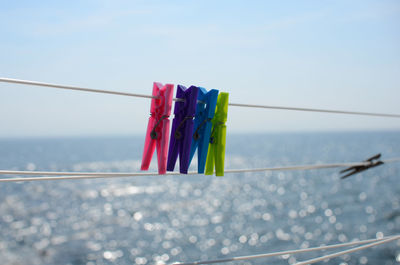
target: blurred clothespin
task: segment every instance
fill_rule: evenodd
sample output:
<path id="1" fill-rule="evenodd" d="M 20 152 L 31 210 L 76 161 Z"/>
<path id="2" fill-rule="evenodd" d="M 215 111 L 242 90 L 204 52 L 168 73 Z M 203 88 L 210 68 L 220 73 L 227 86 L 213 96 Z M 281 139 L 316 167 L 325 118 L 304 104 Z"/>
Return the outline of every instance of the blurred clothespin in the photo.
<path id="1" fill-rule="evenodd" d="M 150 110 L 151 114 L 148 123 L 143 154 L 142 159 L 141 170 L 148 170 L 155 148 L 157 148 L 158 168 L 159 174 L 166 174 L 167 157 L 169 134 L 169 127 L 170 123 L 169 118 L 171 111 L 174 85 L 170 84 L 163 85 L 160 83 L 154 82 L 152 96 L 156 97 L 151 100 L 151 106 Z"/>
<path id="2" fill-rule="evenodd" d="M 371 157 L 364 161 L 362 161 L 366 163 L 365 165 L 353 166 L 340 171 L 340 173 L 344 173 L 350 171 L 350 172 L 345 175 L 341 176 L 341 179 L 343 179 L 355 174 L 359 173 L 368 169 L 371 168 L 384 164 L 384 162 L 380 160 L 381 154 L 378 154 L 372 157 Z"/>
<path id="3" fill-rule="evenodd" d="M 187 174 L 190 160 L 190 154 L 192 139 L 194 122 L 193 121 L 197 103 L 198 87 L 194 86 L 187 88 L 181 85 L 178 85 L 176 95 L 177 99 L 182 99 L 182 101 L 178 101 L 175 103 L 174 112 L 175 116 L 173 120 L 171 132 L 171 138 L 168 157 L 167 168 L 168 171 L 174 171 L 174 169 L 178 155 L 179 155 L 180 165 L 180 173 Z"/>
<path id="4" fill-rule="evenodd" d="M 212 132 L 211 132 L 209 148 L 207 157 L 205 173 L 207 175 L 212 175 L 215 167 L 215 172 L 216 176 L 224 176 L 225 145 L 226 147 L 226 125 L 228 110 L 228 105 L 229 93 L 221 92 L 218 96 L 215 114 L 212 123 Z"/>
<path id="5" fill-rule="evenodd" d="M 198 100 L 194 122 L 194 130 L 192 144 L 191 143 L 190 162 L 191 162 L 194 156 L 196 149 L 198 149 L 198 173 L 204 173 L 211 134 L 212 124 L 211 122 L 214 116 L 219 92 L 218 90 L 213 89 L 207 92 L 206 88 L 199 87 Z"/>

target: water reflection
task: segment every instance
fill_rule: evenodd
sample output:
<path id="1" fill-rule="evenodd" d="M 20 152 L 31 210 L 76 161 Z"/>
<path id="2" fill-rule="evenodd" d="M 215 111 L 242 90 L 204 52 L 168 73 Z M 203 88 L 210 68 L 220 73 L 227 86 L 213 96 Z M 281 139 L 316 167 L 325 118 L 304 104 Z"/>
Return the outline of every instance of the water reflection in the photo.
<path id="1" fill-rule="evenodd" d="M 170 176 L 105 180 L 47 182 L 3 185 L 0 203 L 0 259 L 6 264 L 161 264 L 177 261 L 220 258 L 235 255 L 244 255 L 351 241 L 356 238 L 363 239 L 395 234 L 400 230 L 400 200 L 397 182 L 400 166 L 393 164 L 375 169 L 345 181 L 339 181 L 333 170 L 321 171 L 235 174 L 220 178 L 209 176 Z M 248 137 L 231 139 L 227 164 L 232 168 L 262 167 L 286 164 L 299 164 L 317 161 L 329 162 L 358 160 L 348 150 L 360 153 L 375 153 L 377 146 L 390 157 L 396 155 L 393 150 L 400 150 L 400 136 L 387 141 L 382 135 L 370 136 L 369 146 L 364 146 L 365 138 L 358 136 L 331 136 L 310 138 L 306 135 L 290 137 L 290 144 L 280 148 L 289 138 L 265 137 L 263 142 L 253 145 Z M 86 158 L 86 162 L 78 157 L 69 161 L 67 154 L 58 161 L 47 157 L 41 161 L 31 156 L 32 162 L 8 161 L 6 168 L 21 164 L 21 168 L 33 167 L 37 169 L 72 170 L 130 171 L 138 168 L 141 160 L 129 160 L 124 157 L 119 160 L 108 159 L 95 161 L 100 154 L 90 154 L 84 142 L 74 147 L 67 143 L 68 149 Z M 398 245 L 392 244 L 370 251 L 333 260 L 327 264 L 376 264 L 383 260 L 388 264 L 394 264 L 398 258 Z M 286 256 L 272 260 L 278 264 L 291 264 L 314 255 L 302 254 L 294 256 Z M 264 264 L 266 260 L 254 260 L 250 264 Z M 119 149 L 136 147 L 122 144 Z"/>

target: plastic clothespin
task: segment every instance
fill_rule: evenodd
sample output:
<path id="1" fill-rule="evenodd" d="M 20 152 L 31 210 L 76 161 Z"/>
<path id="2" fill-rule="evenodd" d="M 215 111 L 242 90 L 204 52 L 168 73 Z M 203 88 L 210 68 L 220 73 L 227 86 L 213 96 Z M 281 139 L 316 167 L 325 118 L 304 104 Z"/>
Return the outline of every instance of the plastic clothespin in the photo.
<path id="1" fill-rule="evenodd" d="M 177 99 L 182 99 L 182 101 L 178 101 L 175 103 L 174 112 L 175 116 L 173 120 L 171 134 L 171 138 L 168 157 L 167 168 L 168 171 L 174 171 L 174 169 L 178 155 L 179 155 L 180 167 L 180 173 L 187 174 L 190 160 L 190 154 L 194 123 L 193 120 L 197 103 L 198 87 L 194 86 L 187 88 L 182 85 L 178 85 L 176 95 Z"/>
<path id="2" fill-rule="evenodd" d="M 198 173 L 204 173 L 206 162 L 212 126 L 211 122 L 214 116 L 219 92 L 218 90 L 213 89 L 207 92 L 206 88 L 199 87 L 198 100 L 196 111 L 194 122 L 194 130 L 192 144 L 191 143 L 190 162 L 191 162 L 194 156 L 196 150 L 198 147 Z"/>
<path id="3" fill-rule="evenodd" d="M 345 173 L 343 172 L 352 171 L 343 176 L 341 176 L 341 179 L 343 179 L 355 174 L 359 173 L 368 169 L 371 168 L 384 164 L 384 162 L 380 160 L 381 155 L 380 153 L 363 161 L 364 162 L 366 162 L 366 165 L 354 166 L 350 167 L 340 171 L 340 173 Z"/>
<path id="4" fill-rule="evenodd" d="M 228 105 L 229 93 L 221 92 L 218 97 L 215 114 L 212 123 L 212 130 L 211 134 L 209 147 L 206 164 L 205 175 L 212 175 L 215 167 L 215 172 L 216 176 L 224 176 L 225 145 L 226 147 L 226 125 L 228 110 Z"/>
<path id="5" fill-rule="evenodd" d="M 151 114 L 148 123 L 143 154 L 142 159 L 141 170 L 148 170 L 155 148 L 157 147 L 158 170 L 159 174 L 166 174 L 167 154 L 169 139 L 169 132 L 170 122 L 169 118 L 171 111 L 174 85 L 170 84 L 163 85 L 160 83 L 154 82 L 152 96 L 158 97 L 151 100 L 151 106 L 150 110 Z"/>

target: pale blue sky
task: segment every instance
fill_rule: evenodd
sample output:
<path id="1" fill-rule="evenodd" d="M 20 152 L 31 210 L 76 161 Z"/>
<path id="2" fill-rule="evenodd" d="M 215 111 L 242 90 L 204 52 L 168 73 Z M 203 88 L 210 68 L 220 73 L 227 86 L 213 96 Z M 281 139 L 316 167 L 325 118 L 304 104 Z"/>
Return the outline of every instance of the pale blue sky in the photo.
<path id="1" fill-rule="evenodd" d="M 228 92 L 233 102 L 394 113 L 400 113 L 400 1 L 321 1 L 63 1 L 2 1 L 0 12 L 0 76 L 147 94 L 151 93 L 153 81 L 202 86 Z M 121 134 L 144 134 L 149 114 L 149 100 L 0 83 L 0 136 L 65 136 Z M 394 119 L 238 108 L 232 106 L 229 111 L 228 130 L 233 133 L 250 132 L 400 129 L 400 119 Z"/>

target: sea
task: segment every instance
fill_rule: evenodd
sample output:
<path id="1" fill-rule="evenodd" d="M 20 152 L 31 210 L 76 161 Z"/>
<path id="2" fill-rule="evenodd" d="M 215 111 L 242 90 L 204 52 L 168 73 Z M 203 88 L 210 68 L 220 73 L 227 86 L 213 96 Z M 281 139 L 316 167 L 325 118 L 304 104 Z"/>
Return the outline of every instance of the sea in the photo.
<path id="1" fill-rule="evenodd" d="M 220 259 L 319 246 L 400 234 L 400 163 L 388 163 L 345 179 L 340 179 L 339 169 L 282 171 L 226 174 L 222 177 L 200 175 L 152 176 L 81 180 L 70 180 L 0 183 L 0 263 L 16 265 L 57 264 L 81 265 L 110 264 L 165 264 Z M 297 165 L 361 161 L 380 152 L 383 160 L 400 156 L 400 131 L 378 131 L 372 132 L 267 133 L 251 134 L 228 134 L 226 148 L 226 169 L 258 168 Z M 142 136 L 121 136 L 117 137 L 92 137 L 17 139 L 0 139 L 0 169 L 9 170 L 76 171 L 99 172 L 139 172 L 144 141 Z M 318 264 L 400 264 L 400 239 L 374 248 L 338 257 Z M 231 262 L 224 264 L 291 264 L 346 249 L 340 249 Z M 157 172 L 155 155 L 149 172 Z M 194 159 L 190 170 L 196 170 L 198 160 Z M 0 176 L 7 179 L 14 176 Z"/>

